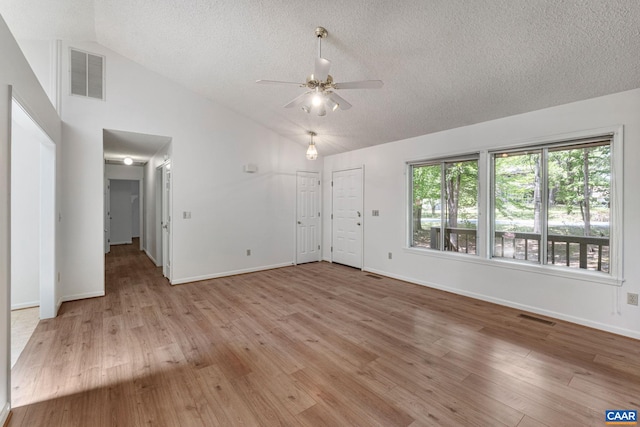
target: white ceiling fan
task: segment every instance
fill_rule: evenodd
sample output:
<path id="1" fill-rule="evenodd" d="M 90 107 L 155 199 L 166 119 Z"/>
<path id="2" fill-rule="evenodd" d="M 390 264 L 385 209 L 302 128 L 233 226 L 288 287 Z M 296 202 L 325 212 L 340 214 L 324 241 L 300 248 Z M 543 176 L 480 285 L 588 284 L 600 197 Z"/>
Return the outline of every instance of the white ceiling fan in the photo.
<path id="1" fill-rule="evenodd" d="M 261 84 L 291 84 L 310 89 L 296 98 L 295 98 L 283 107 L 290 108 L 300 105 L 303 111 L 307 113 L 315 112 L 318 116 L 326 115 L 327 110 L 335 111 L 338 108 L 346 110 L 353 106 L 335 92 L 335 90 L 348 89 L 374 89 L 381 88 L 384 83 L 380 80 L 369 80 L 337 83 L 333 82 L 333 78 L 329 73 L 331 62 L 321 56 L 321 43 L 322 39 L 327 37 L 328 33 L 326 29 L 322 27 L 317 27 L 315 33 L 318 39 L 318 56 L 315 61 L 314 73 L 307 77 L 306 83 L 287 82 L 268 80 L 257 80 L 256 83 Z"/>

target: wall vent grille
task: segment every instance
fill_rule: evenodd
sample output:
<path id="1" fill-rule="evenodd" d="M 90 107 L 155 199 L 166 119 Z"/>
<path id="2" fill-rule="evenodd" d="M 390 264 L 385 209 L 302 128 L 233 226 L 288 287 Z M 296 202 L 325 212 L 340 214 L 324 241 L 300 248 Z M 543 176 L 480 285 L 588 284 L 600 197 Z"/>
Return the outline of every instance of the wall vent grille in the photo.
<path id="1" fill-rule="evenodd" d="M 71 49 L 70 54 L 71 94 L 81 96 L 104 100 L 104 83 L 105 57 L 74 49 Z"/>

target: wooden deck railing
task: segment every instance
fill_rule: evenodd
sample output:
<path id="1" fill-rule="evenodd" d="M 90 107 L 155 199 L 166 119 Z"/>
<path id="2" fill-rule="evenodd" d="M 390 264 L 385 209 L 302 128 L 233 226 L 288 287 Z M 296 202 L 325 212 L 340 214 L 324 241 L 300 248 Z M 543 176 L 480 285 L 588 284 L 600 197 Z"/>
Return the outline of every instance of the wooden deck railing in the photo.
<path id="1" fill-rule="evenodd" d="M 476 254 L 476 230 L 474 229 L 451 227 L 447 227 L 445 237 L 445 250 L 450 251 L 469 253 L 470 244 L 471 242 L 471 253 Z M 432 227 L 430 230 L 430 248 L 439 249 L 440 236 L 440 227 Z M 470 238 L 470 237 L 472 237 L 472 243 Z"/>
<path id="2" fill-rule="evenodd" d="M 556 264 L 556 246 L 564 246 L 566 266 L 570 266 L 572 258 L 571 244 L 578 244 L 578 259 L 580 268 L 587 269 L 589 264 L 588 255 L 590 250 L 597 248 L 597 271 L 602 271 L 603 263 L 603 248 L 609 248 L 609 237 L 590 237 L 549 234 L 548 239 L 548 254 L 552 264 Z M 524 253 L 524 260 L 540 261 L 540 245 L 541 235 L 537 233 L 519 232 L 495 231 L 496 252 L 494 256 L 505 258 L 505 242 L 511 241 L 514 249 L 511 256 L 515 260 L 517 251 L 515 249 L 519 241 Z M 476 229 L 448 227 L 445 234 L 445 250 L 469 253 L 476 253 Z M 440 239 L 440 227 L 431 227 L 430 232 L 430 248 L 439 249 Z M 536 242 L 537 249 L 531 255 L 530 245 L 531 241 Z"/>

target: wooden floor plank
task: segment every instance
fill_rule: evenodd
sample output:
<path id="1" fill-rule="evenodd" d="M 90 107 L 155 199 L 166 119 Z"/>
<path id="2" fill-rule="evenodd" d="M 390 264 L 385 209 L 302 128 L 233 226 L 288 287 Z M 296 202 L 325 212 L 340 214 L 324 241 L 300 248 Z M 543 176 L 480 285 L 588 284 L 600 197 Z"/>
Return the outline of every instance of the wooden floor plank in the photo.
<path id="1" fill-rule="evenodd" d="M 383 277 L 374 277 L 359 270 L 329 263 L 314 263 L 176 286 L 169 285 L 160 270 L 134 245 L 116 245 L 106 257 L 106 296 L 63 304 L 58 317 L 40 322 L 12 371 L 12 427 L 65 426 L 286 426 L 508 426 L 519 427 L 603 425 L 604 408 L 640 409 L 640 342 L 556 320 L 550 325 L 519 317 L 520 311 Z"/>

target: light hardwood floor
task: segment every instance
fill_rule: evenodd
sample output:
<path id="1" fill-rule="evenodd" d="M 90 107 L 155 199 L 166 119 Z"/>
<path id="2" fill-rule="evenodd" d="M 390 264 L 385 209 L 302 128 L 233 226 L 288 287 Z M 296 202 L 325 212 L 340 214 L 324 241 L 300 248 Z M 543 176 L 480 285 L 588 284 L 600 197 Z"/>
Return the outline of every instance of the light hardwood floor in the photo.
<path id="1" fill-rule="evenodd" d="M 39 307 L 33 307 L 11 311 L 11 368 L 15 365 L 19 356 L 24 349 L 35 329 L 39 321 Z"/>
<path id="2" fill-rule="evenodd" d="M 558 321 L 553 326 L 520 317 L 518 311 L 386 278 L 377 278 L 354 269 L 322 262 L 171 287 L 143 254 L 130 245 L 113 247 L 106 260 L 107 297 L 64 303 L 58 318 L 41 321 L 13 371 L 12 398 L 15 412 L 8 426 L 232 426 L 236 425 L 343 426 L 603 426 L 605 409 L 640 409 L 640 342 Z"/>

